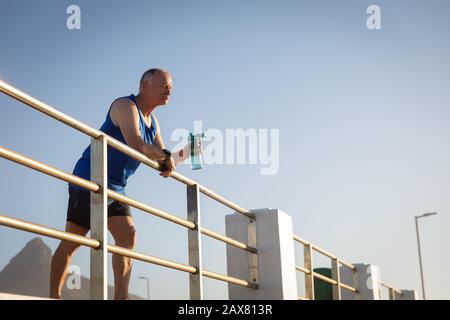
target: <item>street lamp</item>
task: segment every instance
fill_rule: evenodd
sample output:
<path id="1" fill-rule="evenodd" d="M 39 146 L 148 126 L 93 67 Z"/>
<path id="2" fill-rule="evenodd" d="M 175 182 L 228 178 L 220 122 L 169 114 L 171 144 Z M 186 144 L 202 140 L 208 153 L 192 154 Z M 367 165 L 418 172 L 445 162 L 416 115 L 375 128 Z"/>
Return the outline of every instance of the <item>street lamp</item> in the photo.
<path id="1" fill-rule="evenodd" d="M 426 300 L 425 290 L 423 273 L 422 262 L 420 244 L 419 234 L 418 225 L 418 219 L 424 217 L 432 216 L 437 214 L 437 212 L 433 212 L 429 213 L 425 213 L 419 216 L 415 216 L 415 222 L 417 238 L 418 250 L 419 258 L 420 272 L 421 276 L 422 292 L 423 300 Z"/>
<path id="2" fill-rule="evenodd" d="M 150 290 L 149 279 L 148 277 L 140 276 L 139 275 L 139 279 L 142 279 L 147 281 L 147 300 L 150 300 Z"/>

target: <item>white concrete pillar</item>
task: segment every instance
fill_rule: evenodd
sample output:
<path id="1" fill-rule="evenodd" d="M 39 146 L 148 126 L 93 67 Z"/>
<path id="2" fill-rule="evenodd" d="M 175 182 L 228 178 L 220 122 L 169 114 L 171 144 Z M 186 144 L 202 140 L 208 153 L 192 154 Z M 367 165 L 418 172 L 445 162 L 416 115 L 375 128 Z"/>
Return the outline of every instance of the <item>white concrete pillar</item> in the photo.
<path id="1" fill-rule="evenodd" d="M 361 263 L 357 263 L 352 265 L 356 266 L 356 270 L 352 271 L 348 268 L 344 266 L 340 266 L 341 278 L 341 283 L 345 283 L 358 289 L 359 293 L 356 294 L 344 289 L 341 291 L 342 295 L 342 300 L 381 300 L 380 288 L 381 274 L 379 266 Z"/>
<path id="2" fill-rule="evenodd" d="M 260 209 L 252 211 L 256 218 L 256 241 L 258 253 L 258 265 L 259 289 L 252 289 L 232 284 L 228 284 L 229 300 L 255 299 L 266 300 L 297 300 L 297 288 L 292 220 L 289 215 L 277 209 Z M 250 253 L 227 244 L 227 267 L 229 276 L 251 281 L 249 268 L 250 262 L 249 257 Z M 226 216 L 226 236 L 248 244 L 248 227 L 250 219 L 238 213 Z"/>

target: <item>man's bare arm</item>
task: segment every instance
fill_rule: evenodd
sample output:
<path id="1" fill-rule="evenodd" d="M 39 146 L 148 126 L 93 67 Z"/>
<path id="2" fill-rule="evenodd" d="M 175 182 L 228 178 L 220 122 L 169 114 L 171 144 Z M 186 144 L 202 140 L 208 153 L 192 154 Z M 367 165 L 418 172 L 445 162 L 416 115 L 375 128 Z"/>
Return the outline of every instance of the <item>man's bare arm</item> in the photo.
<path id="1" fill-rule="evenodd" d="M 179 150 L 172 153 L 172 157 L 175 164 L 176 165 L 177 165 L 185 160 L 189 157 L 190 148 L 187 144 L 184 148 Z M 154 145 L 160 147 L 161 149 L 165 149 L 165 145 L 161 135 L 160 136 L 159 123 L 156 117 L 154 116 L 155 121 L 157 128 Z"/>
<path id="2" fill-rule="evenodd" d="M 114 102 L 110 113 L 111 119 L 115 125 L 119 127 L 127 145 L 146 155 L 148 157 L 154 160 L 164 160 L 167 156 L 158 145 L 152 145 L 145 142 L 141 137 L 139 125 L 139 114 L 132 102 L 127 99 L 120 99 Z"/>
<path id="3" fill-rule="evenodd" d="M 171 174 L 175 169 L 177 164 L 172 153 L 172 155 L 169 160 L 161 162 L 160 161 L 161 166 L 162 164 L 166 170 L 161 173 L 162 177 L 167 177 L 171 175 Z M 154 145 L 162 149 L 165 149 L 165 145 L 163 141 L 162 137 L 160 133 L 160 129 L 158 119 L 153 114 L 153 116 L 155 120 L 156 129 L 155 127 L 156 133 L 154 141 Z"/>

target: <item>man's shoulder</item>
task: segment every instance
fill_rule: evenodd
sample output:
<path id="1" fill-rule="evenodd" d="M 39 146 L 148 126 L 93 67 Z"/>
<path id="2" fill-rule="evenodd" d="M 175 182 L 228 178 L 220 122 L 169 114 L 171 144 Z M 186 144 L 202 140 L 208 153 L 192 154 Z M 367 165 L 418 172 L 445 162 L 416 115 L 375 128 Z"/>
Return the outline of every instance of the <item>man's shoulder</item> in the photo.
<path id="1" fill-rule="evenodd" d="M 120 97 L 116 99 L 115 99 L 112 104 L 111 106 L 113 107 L 122 106 L 128 107 L 133 106 L 135 105 L 134 101 L 128 97 Z"/>
<path id="2" fill-rule="evenodd" d="M 135 104 L 132 100 L 127 97 L 120 97 L 113 101 L 112 105 L 111 106 L 111 111 L 114 112 L 121 112 L 119 113 L 126 112 L 132 112 L 136 109 Z"/>
<path id="3" fill-rule="evenodd" d="M 110 116 L 113 123 L 117 126 L 119 117 L 123 117 L 125 115 L 132 115 L 137 114 L 137 110 L 133 101 L 130 99 L 126 97 L 122 97 L 113 101 L 110 111 Z"/>

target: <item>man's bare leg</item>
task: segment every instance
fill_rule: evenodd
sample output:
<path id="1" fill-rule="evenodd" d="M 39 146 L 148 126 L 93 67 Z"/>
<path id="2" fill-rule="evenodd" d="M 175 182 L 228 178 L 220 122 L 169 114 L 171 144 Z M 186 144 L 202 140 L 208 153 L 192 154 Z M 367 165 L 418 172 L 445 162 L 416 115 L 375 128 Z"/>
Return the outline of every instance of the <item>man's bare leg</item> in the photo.
<path id="1" fill-rule="evenodd" d="M 136 233 L 132 217 L 128 216 L 114 216 L 108 218 L 108 227 L 115 240 L 115 245 L 132 250 L 135 246 L 136 240 Z M 114 298 L 117 300 L 128 299 L 128 290 L 132 267 L 132 259 L 117 254 L 113 254 L 112 261 L 114 275 L 115 293 Z"/>
<path id="2" fill-rule="evenodd" d="M 67 241 L 61 241 L 52 258 L 51 266 L 50 283 L 50 290 L 49 297 L 55 299 L 61 299 L 61 292 L 67 275 L 67 271 L 74 253 L 80 246 L 80 245 Z M 84 236 L 87 234 L 88 230 L 71 222 L 67 221 L 65 231 Z"/>

